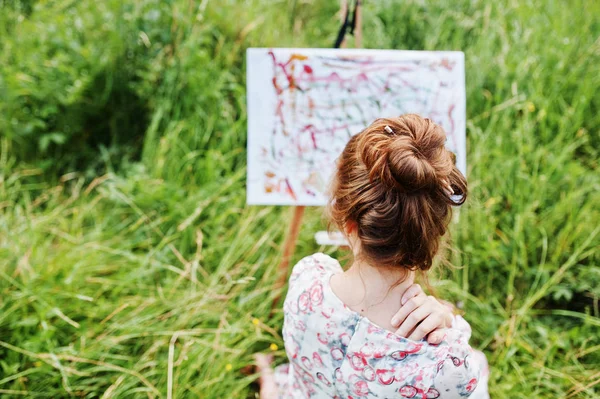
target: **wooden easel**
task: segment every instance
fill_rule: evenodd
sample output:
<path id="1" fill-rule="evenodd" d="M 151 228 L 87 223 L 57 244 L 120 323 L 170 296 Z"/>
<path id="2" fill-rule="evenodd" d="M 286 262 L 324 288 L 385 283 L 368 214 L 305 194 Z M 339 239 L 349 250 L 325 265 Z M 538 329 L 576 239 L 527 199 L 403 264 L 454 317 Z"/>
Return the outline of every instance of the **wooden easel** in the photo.
<path id="1" fill-rule="evenodd" d="M 278 290 L 284 286 L 287 280 L 289 265 L 294 252 L 302 221 L 306 206 L 295 206 L 290 227 L 283 245 L 283 256 L 277 270 L 277 278 L 274 288 Z M 355 39 L 355 47 L 359 49 L 362 45 L 362 27 L 361 0 L 354 0 L 354 7 L 351 15 L 348 3 L 348 0 L 341 0 L 341 18 L 342 24 L 334 48 L 346 48 L 346 33 L 353 34 Z M 272 312 L 279 302 L 281 295 L 278 295 L 274 300 L 272 306 Z"/>

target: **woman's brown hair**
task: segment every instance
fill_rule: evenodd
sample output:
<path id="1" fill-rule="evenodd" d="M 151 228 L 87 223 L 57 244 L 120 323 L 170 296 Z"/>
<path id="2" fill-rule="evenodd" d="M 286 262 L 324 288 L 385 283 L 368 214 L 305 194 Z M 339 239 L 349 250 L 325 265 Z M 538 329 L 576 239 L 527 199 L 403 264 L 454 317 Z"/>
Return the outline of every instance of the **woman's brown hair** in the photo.
<path id="1" fill-rule="evenodd" d="M 429 269 L 438 250 L 441 237 L 445 234 L 451 215 L 451 205 L 460 205 L 467 199 L 467 182 L 455 165 L 453 154 L 445 148 L 446 135 L 442 128 L 430 120 L 415 114 L 408 114 L 396 118 L 378 119 L 364 130 L 350 139 L 339 159 L 337 171 L 333 179 L 329 209 L 330 219 L 344 232 L 349 222 L 355 223 L 360 244 L 360 258 L 371 265 L 424 271 Z"/>

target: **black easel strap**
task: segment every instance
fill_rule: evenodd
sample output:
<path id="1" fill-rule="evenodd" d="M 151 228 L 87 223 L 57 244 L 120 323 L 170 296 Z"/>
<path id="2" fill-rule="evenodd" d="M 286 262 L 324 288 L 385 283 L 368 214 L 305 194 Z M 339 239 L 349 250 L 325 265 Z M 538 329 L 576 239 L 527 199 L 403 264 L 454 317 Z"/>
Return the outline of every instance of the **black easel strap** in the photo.
<path id="1" fill-rule="evenodd" d="M 353 11 L 352 17 L 352 21 L 350 27 L 350 34 L 354 35 L 355 27 L 356 29 L 357 20 L 356 15 L 357 17 L 357 11 L 360 5 L 360 0 L 356 0 Z"/>
<path id="2" fill-rule="evenodd" d="M 346 11 L 345 17 L 343 22 L 338 33 L 334 46 L 334 48 L 339 48 L 343 42 L 346 33 L 349 31 L 350 34 L 354 34 L 354 30 L 356 26 L 356 17 L 357 9 L 360 4 L 360 0 L 355 0 L 352 12 L 352 21 L 349 20 L 350 14 L 350 6 Z"/>

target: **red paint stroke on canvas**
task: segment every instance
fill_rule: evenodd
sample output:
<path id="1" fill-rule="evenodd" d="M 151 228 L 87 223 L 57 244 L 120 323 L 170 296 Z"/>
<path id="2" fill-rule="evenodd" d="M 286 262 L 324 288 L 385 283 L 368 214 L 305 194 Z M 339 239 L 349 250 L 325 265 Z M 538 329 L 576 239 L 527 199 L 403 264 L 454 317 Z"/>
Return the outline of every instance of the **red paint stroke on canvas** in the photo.
<path id="1" fill-rule="evenodd" d="M 294 201 L 297 201 L 297 198 L 295 193 L 290 184 L 288 179 L 286 177 L 285 182 L 287 189 L 286 188 L 287 193 L 291 196 Z"/>

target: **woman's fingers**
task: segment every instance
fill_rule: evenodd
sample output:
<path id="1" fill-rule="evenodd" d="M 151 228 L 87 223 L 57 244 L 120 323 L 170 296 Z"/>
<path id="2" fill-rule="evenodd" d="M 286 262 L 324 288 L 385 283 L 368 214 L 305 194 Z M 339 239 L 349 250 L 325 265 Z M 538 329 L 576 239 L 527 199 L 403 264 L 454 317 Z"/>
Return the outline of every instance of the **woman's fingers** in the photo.
<path id="1" fill-rule="evenodd" d="M 415 309 L 423 303 L 426 297 L 420 285 L 418 284 L 413 284 L 406 290 L 401 298 L 401 308 L 394 316 L 391 321 L 392 326 L 397 327 L 401 324 L 404 319 Z M 411 304 L 408 302 L 412 300 Z"/>
<path id="2" fill-rule="evenodd" d="M 409 333 L 415 329 L 417 325 L 431 314 L 432 310 L 432 306 L 418 306 L 415 310 L 408 314 L 396 332 L 397 335 L 404 337 L 408 337 Z M 407 303 L 408 305 L 412 300 Z M 412 299 L 420 298 L 416 297 Z"/>
<path id="3" fill-rule="evenodd" d="M 420 340 L 422 339 L 431 332 L 437 329 L 443 321 L 442 315 L 438 313 L 434 312 L 426 317 L 423 321 L 416 326 L 408 338 L 412 340 Z"/>
<path id="4" fill-rule="evenodd" d="M 420 340 L 427 336 L 428 342 L 434 344 L 441 343 L 445 334 L 442 329 L 451 327 L 452 323 L 452 310 L 432 296 L 426 296 L 419 284 L 414 284 L 406 290 L 401 299 L 402 306 L 394 316 L 391 321 L 392 326 L 398 328 L 395 334 L 414 340 Z"/>
<path id="5" fill-rule="evenodd" d="M 412 298 L 424 293 L 420 285 L 418 284 L 413 284 L 407 289 L 406 289 L 401 299 L 401 305 L 403 305 L 409 300 Z"/>
<path id="6" fill-rule="evenodd" d="M 436 345 L 441 343 L 443 341 L 446 334 L 445 329 L 437 329 L 427 335 L 427 342 L 430 344 Z"/>
<path id="7" fill-rule="evenodd" d="M 260 374 L 260 398 L 265 399 L 276 399 L 278 396 L 277 387 L 275 379 L 274 372 L 270 365 L 273 359 L 273 356 L 269 354 L 269 355 L 259 353 L 254 355 L 256 365 Z"/>
<path id="8" fill-rule="evenodd" d="M 256 366 L 260 369 L 266 369 L 270 368 L 270 366 L 273 360 L 273 355 L 271 354 L 256 353 L 254 356 Z"/>
<path id="9" fill-rule="evenodd" d="M 399 327 L 411 313 L 421 306 L 426 302 L 427 298 L 426 294 L 421 294 L 411 298 L 405 303 L 400 308 L 396 314 L 392 318 L 391 323 L 393 327 Z"/>

